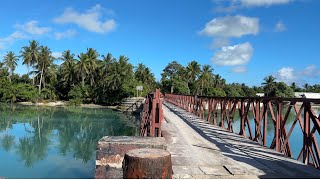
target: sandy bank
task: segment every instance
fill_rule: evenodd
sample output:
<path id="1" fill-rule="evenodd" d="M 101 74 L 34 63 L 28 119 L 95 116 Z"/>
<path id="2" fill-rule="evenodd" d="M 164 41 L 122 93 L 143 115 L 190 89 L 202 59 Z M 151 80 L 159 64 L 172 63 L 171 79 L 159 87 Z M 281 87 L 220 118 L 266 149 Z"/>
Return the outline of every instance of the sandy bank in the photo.
<path id="1" fill-rule="evenodd" d="M 68 101 L 56 101 L 54 102 L 43 103 L 41 102 L 36 103 L 30 102 L 17 102 L 17 104 L 24 105 L 41 106 L 59 107 L 69 106 L 68 105 Z M 94 104 L 81 104 L 80 107 L 87 108 L 102 108 L 117 109 L 117 106 L 105 106 Z"/>

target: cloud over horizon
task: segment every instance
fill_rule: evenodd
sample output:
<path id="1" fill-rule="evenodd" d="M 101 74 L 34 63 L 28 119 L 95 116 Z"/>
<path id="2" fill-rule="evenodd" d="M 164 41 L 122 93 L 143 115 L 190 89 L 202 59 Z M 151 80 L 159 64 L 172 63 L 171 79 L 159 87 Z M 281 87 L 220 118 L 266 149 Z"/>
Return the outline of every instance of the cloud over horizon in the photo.
<path id="1" fill-rule="evenodd" d="M 309 65 L 303 69 L 297 70 L 292 67 L 284 67 L 278 70 L 274 75 L 275 76 L 277 81 L 282 81 L 288 84 L 295 82 L 300 85 L 307 81 L 306 80 L 311 78 L 313 79 L 320 78 L 320 69 L 315 65 Z"/>

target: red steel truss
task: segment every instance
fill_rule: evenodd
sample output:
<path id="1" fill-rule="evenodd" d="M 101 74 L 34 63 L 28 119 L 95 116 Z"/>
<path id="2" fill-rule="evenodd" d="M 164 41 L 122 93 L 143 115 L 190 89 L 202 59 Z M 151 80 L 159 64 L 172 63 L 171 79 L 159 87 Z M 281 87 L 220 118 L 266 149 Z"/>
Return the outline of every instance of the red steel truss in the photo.
<path id="1" fill-rule="evenodd" d="M 140 136 L 144 136 L 159 137 L 161 136 L 161 123 L 164 119 L 162 105 L 162 95 L 160 91 L 160 89 L 156 89 L 156 91 L 147 95 L 146 98 L 143 109 L 141 120 Z"/>
<path id="2" fill-rule="evenodd" d="M 217 125 L 231 132 L 238 133 L 243 136 L 248 138 L 254 141 L 258 142 L 262 145 L 267 146 L 267 124 L 270 119 L 274 127 L 274 132 L 273 139 L 269 148 L 274 149 L 289 157 L 293 157 L 289 139 L 296 125 L 299 124 L 301 130 L 303 134 L 303 144 L 299 155 L 297 159 L 304 163 L 320 169 L 320 154 L 318 142 L 316 137 L 316 133 L 320 134 L 320 114 L 316 114 L 312 107 L 320 103 L 320 99 L 292 98 L 279 98 L 257 97 L 252 98 L 248 97 L 212 97 L 187 95 L 165 94 L 165 100 L 190 112 L 212 124 Z M 240 118 L 240 132 L 234 132 L 233 127 L 233 121 L 236 111 L 238 111 Z M 252 112 L 254 123 L 254 129 L 252 129 L 250 125 L 249 112 Z M 292 122 L 288 121 L 290 113 L 294 112 L 295 116 Z M 287 131 L 285 127 L 289 124 L 290 129 Z M 218 112 L 220 113 L 218 118 Z"/>

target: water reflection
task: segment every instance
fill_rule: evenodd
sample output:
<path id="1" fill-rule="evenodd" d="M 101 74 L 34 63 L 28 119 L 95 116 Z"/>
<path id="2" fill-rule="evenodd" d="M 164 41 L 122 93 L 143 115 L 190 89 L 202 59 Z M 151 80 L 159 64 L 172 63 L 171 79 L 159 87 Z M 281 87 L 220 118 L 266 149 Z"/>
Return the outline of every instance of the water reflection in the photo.
<path id="1" fill-rule="evenodd" d="M 6 152 L 10 151 L 13 146 L 15 146 L 15 140 L 14 142 L 15 137 L 11 135 L 5 134 L 2 139 L 2 144 L 1 144 L 3 148 Z"/>
<path id="2" fill-rule="evenodd" d="M 12 106 L 5 104 L 0 104 L 0 140 L 1 144 L 0 151 L 0 159 L 4 159 L 11 156 L 15 158 L 10 161 L 0 164 L 0 177 L 13 178 L 41 178 L 49 170 L 39 166 L 42 164 L 53 166 L 58 164 L 49 161 L 50 157 L 58 156 L 63 159 L 71 159 L 74 163 L 78 163 L 78 169 L 70 169 L 66 177 L 65 171 L 60 177 L 58 172 L 54 172 L 56 178 L 88 178 L 93 177 L 96 145 L 97 141 L 102 137 L 106 135 L 114 136 L 119 135 L 138 135 L 137 126 L 128 120 L 125 116 L 109 110 L 103 109 L 60 108 L 50 107 L 18 106 Z M 78 173 L 88 165 L 93 165 L 86 174 Z M 22 177 L 13 172 L 16 168 L 22 169 Z M 40 174 L 31 174 L 27 172 L 31 169 L 35 169 Z M 3 169 L 9 169 L 12 168 L 11 173 Z M 66 162 L 66 169 L 68 163 Z"/>

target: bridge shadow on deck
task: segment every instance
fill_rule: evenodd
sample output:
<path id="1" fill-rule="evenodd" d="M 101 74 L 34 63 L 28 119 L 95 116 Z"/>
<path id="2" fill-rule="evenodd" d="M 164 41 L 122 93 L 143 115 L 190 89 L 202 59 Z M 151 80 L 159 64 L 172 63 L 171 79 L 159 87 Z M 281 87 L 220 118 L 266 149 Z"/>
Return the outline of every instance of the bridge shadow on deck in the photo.
<path id="1" fill-rule="evenodd" d="M 179 117 L 192 128 L 204 138 L 210 142 L 215 144 L 219 149 L 209 149 L 216 151 L 220 151 L 223 155 L 241 163 L 241 166 L 245 164 L 246 171 L 257 171 L 253 173 L 258 175 L 259 178 L 320 178 L 320 170 L 310 166 L 308 166 L 294 159 L 286 157 L 280 153 L 261 145 L 256 142 L 252 141 L 241 136 L 230 132 L 217 126 L 210 124 L 202 119 L 176 106 L 166 102 L 163 104 L 176 115 Z M 209 148 L 195 145 L 193 145 L 202 148 Z"/>

